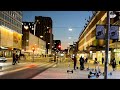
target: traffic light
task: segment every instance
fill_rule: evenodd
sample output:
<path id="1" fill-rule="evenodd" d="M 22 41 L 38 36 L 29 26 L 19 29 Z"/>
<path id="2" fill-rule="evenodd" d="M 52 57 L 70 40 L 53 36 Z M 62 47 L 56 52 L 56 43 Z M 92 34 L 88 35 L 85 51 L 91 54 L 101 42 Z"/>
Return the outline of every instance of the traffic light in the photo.
<path id="1" fill-rule="evenodd" d="M 61 45 L 58 45 L 58 48 L 61 48 Z"/>

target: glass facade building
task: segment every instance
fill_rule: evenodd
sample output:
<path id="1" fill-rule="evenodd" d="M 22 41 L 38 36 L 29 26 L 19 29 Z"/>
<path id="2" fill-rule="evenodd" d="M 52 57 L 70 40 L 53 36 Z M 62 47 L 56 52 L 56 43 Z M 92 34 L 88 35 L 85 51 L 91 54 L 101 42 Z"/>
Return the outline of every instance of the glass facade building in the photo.
<path id="1" fill-rule="evenodd" d="M 20 52 L 22 48 L 21 46 L 22 44 L 22 11 L 0 11 L 0 57 L 1 55 L 7 57 L 11 57 L 12 55 L 12 50 L 18 50 Z"/>

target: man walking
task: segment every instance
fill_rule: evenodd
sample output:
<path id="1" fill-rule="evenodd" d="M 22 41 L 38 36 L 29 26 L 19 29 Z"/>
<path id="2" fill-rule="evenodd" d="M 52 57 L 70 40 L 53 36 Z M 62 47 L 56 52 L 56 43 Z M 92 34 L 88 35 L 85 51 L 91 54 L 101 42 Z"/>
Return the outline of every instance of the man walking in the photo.
<path id="1" fill-rule="evenodd" d="M 74 70 L 76 70 L 76 66 L 77 60 L 75 55 L 72 60 L 74 61 Z"/>
<path id="2" fill-rule="evenodd" d="M 16 56 L 14 50 L 13 53 L 13 61 L 12 65 L 15 65 L 16 63 Z"/>

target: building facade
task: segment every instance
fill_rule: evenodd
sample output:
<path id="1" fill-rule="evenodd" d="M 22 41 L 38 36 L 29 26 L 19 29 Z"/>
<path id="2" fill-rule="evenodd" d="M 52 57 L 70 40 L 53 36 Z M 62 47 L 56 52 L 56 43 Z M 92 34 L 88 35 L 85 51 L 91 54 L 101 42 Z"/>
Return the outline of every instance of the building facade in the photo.
<path id="1" fill-rule="evenodd" d="M 107 12 L 105 11 L 98 11 L 95 13 L 94 14 L 89 21 L 82 32 L 79 37 L 78 46 L 78 55 L 81 56 L 86 57 L 84 58 L 88 57 L 93 60 L 95 60 L 96 57 L 99 60 L 97 61 L 101 61 L 103 56 L 104 59 L 105 57 L 105 39 L 96 39 L 96 25 L 107 25 Z M 119 47 L 120 48 L 119 44 L 120 45 L 118 41 L 120 40 L 114 40 L 110 39 L 109 44 L 109 53 L 108 57 L 109 61 L 108 61 L 110 64 L 110 60 L 115 57 L 118 64 L 118 61 L 120 61 L 120 57 L 119 59 L 117 58 L 120 54 L 116 55 L 115 53 L 115 49 L 117 51 Z M 119 21 L 114 19 L 116 18 L 111 18 L 110 20 L 110 24 L 113 25 L 119 25 L 119 24 L 115 22 Z M 117 45 L 119 46 L 114 46 Z M 115 44 L 116 43 L 118 44 Z"/>
<path id="2" fill-rule="evenodd" d="M 13 50 L 17 50 L 19 54 L 22 48 L 21 44 L 22 46 L 22 11 L 0 11 L 0 55 L 7 57 L 11 57 L 12 56 L 12 52 Z"/>
<path id="3" fill-rule="evenodd" d="M 23 35 L 22 40 L 22 53 L 29 55 L 33 54 L 33 52 L 32 48 L 34 47 L 35 51 L 34 49 L 34 54 L 37 55 L 45 55 L 46 53 L 46 42 L 38 37 L 34 35 L 34 23 L 32 22 L 23 22 L 22 31 Z"/>
<path id="4" fill-rule="evenodd" d="M 53 41 L 52 27 L 52 19 L 49 17 L 35 16 L 35 34 L 36 36 L 41 38 L 42 40 L 46 41 L 46 43 L 47 53 L 50 54 L 52 49 Z"/>

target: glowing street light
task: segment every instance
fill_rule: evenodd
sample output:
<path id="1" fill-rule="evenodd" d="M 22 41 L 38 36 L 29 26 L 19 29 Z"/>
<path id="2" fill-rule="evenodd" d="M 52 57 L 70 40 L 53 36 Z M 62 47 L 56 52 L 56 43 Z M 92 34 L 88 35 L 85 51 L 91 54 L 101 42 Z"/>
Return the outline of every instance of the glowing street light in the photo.
<path id="1" fill-rule="evenodd" d="M 68 37 L 68 39 L 71 39 L 71 37 Z"/>
<path id="2" fill-rule="evenodd" d="M 72 31 L 72 29 L 70 28 L 67 30 Z"/>
<path id="3" fill-rule="evenodd" d="M 33 53 L 33 63 L 34 61 L 34 55 L 35 47 L 34 46 L 32 47 Z"/>
<path id="4" fill-rule="evenodd" d="M 43 36 L 40 36 L 40 38 L 43 38 Z"/>

